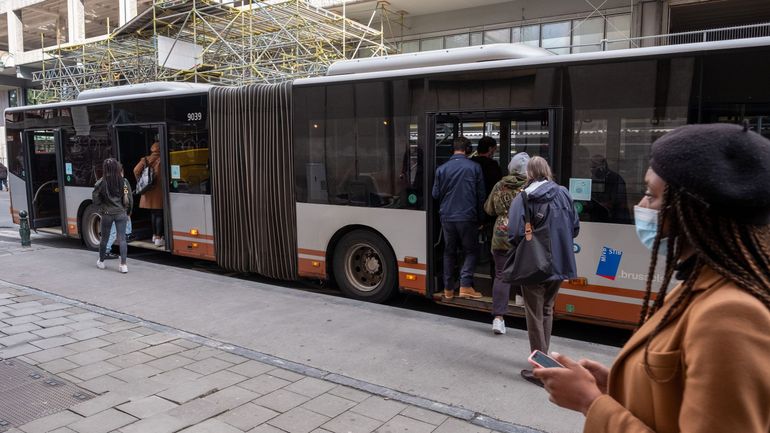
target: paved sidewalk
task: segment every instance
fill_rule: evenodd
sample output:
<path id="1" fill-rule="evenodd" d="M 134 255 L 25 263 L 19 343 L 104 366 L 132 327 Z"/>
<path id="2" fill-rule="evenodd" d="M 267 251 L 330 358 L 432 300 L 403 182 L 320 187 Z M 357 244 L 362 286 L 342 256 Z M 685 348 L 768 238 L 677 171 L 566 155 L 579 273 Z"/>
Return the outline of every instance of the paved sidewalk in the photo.
<path id="1" fill-rule="evenodd" d="M 299 375 L 302 366 L 130 317 L 0 281 L 0 358 L 26 362 L 95 394 L 92 398 L 60 412 L 11 428 L 8 432 L 103 433 L 111 432 L 134 433 L 218 433 L 325 432 L 348 433 L 364 432 L 455 433 L 492 431 L 463 420 L 314 377 L 319 372 L 311 368 Z M 275 366 L 282 363 L 295 368 L 289 369 Z M 339 376 L 335 382 L 345 382 L 346 378 Z"/>
<path id="2" fill-rule="evenodd" d="M 502 431 L 537 431 L 576 433 L 582 429 L 583 418 L 580 414 L 559 408 L 549 402 L 547 392 L 521 379 L 519 369 L 527 368 L 528 340 L 525 331 L 509 328 L 507 336 L 493 335 L 488 324 L 368 303 L 267 284 L 129 259 L 129 274 L 118 274 L 116 261 L 110 261 L 106 270 L 96 270 L 94 253 L 80 249 L 74 239 L 53 241 L 61 247 L 43 246 L 34 239 L 32 249 L 18 247 L 17 233 L 0 229 L 0 280 L 6 281 L 121 313 L 211 339 L 208 343 L 251 350 L 250 356 L 264 362 L 263 355 L 295 364 L 270 364 L 343 385 L 350 385 L 403 403 L 436 410 L 446 415 L 479 423 L 486 428 Z M 552 337 L 553 349 L 577 358 L 586 357 L 609 364 L 618 349 L 582 341 Z"/>

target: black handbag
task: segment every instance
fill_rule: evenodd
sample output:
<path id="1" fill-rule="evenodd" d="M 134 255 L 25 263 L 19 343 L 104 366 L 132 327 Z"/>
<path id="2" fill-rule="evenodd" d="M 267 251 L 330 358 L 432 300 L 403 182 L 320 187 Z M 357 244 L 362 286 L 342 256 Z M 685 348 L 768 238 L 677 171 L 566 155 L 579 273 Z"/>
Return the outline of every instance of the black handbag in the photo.
<path id="1" fill-rule="evenodd" d="M 528 204 L 528 198 L 526 192 L 521 192 L 523 202 L 525 223 L 525 235 L 511 255 L 507 258 L 502 277 L 504 282 L 516 285 L 535 285 L 543 282 L 553 275 L 552 254 L 550 237 L 547 224 L 542 224 L 533 230 L 531 214 L 532 210 Z"/>

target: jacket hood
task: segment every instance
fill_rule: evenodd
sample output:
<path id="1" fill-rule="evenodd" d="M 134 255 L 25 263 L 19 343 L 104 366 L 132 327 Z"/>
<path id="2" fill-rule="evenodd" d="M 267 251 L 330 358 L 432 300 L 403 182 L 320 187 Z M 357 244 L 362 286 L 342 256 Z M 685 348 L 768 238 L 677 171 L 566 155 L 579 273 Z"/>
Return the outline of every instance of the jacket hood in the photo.
<path id="1" fill-rule="evenodd" d="M 525 190 L 528 196 L 528 199 L 534 202 L 544 202 L 553 200 L 560 189 L 559 185 L 552 181 L 547 181 L 543 182 L 534 182 L 529 186 Z"/>
<path id="2" fill-rule="evenodd" d="M 513 175 L 504 176 L 501 180 L 502 185 L 510 189 L 515 189 L 522 188 L 526 183 L 526 176 L 522 176 L 518 174 L 511 174 Z"/>

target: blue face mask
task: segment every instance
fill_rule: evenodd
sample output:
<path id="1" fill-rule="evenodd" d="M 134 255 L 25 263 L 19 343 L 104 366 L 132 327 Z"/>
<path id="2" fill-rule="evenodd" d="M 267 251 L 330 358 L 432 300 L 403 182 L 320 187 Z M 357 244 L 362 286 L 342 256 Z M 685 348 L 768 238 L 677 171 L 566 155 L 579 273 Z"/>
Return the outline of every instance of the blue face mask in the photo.
<path id="1" fill-rule="evenodd" d="M 657 210 L 635 206 L 634 209 L 635 224 L 637 236 L 641 242 L 647 249 L 652 250 L 658 231 L 658 221 L 659 211 Z M 658 254 L 660 255 L 665 255 L 667 251 L 667 238 L 662 238 L 660 244 Z"/>

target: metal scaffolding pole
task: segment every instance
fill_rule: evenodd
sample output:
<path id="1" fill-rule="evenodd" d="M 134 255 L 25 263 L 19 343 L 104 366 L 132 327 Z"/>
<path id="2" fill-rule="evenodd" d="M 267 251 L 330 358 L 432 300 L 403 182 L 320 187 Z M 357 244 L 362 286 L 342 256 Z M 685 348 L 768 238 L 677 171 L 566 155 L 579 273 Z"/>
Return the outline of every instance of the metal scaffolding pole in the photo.
<path id="1" fill-rule="evenodd" d="M 175 0 L 155 0 L 150 8 L 102 38 L 87 43 L 67 44 L 44 51 L 44 69 L 33 73 L 33 80 L 40 83 L 39 102 L 50 102 L 75 98 L 79 92 L 87 89 L 156 81 L 185 81 L 227 85 L 239 85 L 253 83 L 272 83 L 323 74 L 330 64 L 351 55 L 383 55 L 396 51 L 382 38 L 382 24 L 377 30 L 325 9 L 313 6 L 307 0 L 276 0 L 226 1 L 204 0 L 187 1 Z"/>

